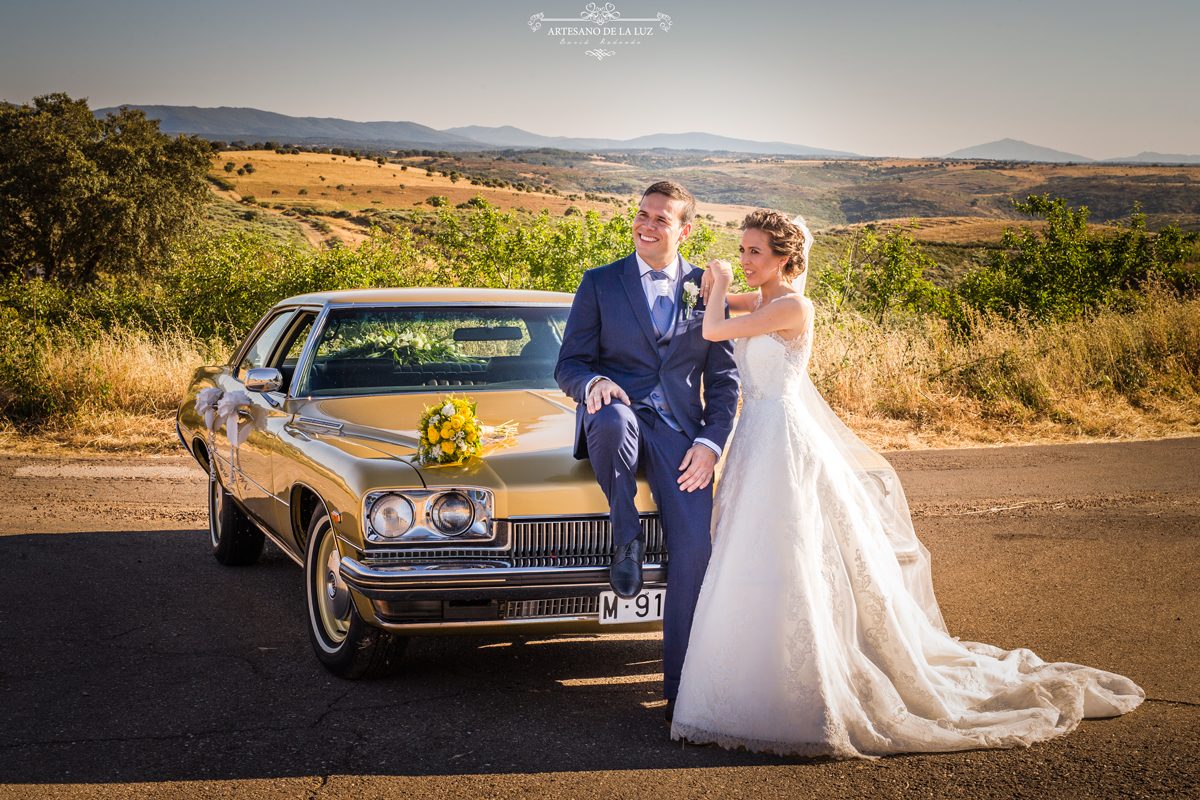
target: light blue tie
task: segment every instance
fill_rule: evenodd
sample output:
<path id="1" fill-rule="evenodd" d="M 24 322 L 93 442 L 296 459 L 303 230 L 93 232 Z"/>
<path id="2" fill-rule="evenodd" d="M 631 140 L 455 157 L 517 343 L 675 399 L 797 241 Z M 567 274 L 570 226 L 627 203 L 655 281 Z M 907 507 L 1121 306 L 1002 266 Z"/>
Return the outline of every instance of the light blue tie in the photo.
<path id="1" fill-rule="evenodd" d="M 660 337 L 666 334 L 670 328 L 673 304 L 668 296 L 661 294 L 656 294 L 652 309 L 652 318 L 656 331 Z M 664 271 L 653 271 L 649 273 L 653 281 L 669 281 L 669 275 Z"/>

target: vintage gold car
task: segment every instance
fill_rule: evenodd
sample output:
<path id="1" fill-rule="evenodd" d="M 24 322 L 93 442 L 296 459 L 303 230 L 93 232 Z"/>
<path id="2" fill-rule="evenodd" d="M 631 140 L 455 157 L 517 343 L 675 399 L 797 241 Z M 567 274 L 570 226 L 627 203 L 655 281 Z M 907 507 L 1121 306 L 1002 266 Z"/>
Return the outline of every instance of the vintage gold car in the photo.
<path id="1" fill-rule="evenodd" d="M 650 492 L 642 481 L 637 500 L 648 541 L 645 592 L 635 602 L 617 604 L 607 592 L 611 542 L 608 507 L 588 462 L 572 458 L 575 403 L 556 388 L 553 372 L 572 297 L 562 293 L 471 289 L 392 289 L 327 292 L 289 298 L 270 310 L 226 364 L 198 369 L 179 410 L 177 428 L 182 444 L 210 474 L 209 519 L 213 554 L 223 565 L 252 565 L 268 537 L 304 569 L 310 635 L 317 657 L 332 673 L 348 678 L 384 675 L 397 666 L 409 636 L 437 634 L 654 631 L 666 582 L 666 549 Z M 422 411 L 450 393 L 470 396 L 484 425 L 515 421 L 519 434 L 506 446 L 457 466 L 428 468 L 416 464 L 417 427 Z M 242 403 L 221 422 L 211 402 L 215 394 Z"/>

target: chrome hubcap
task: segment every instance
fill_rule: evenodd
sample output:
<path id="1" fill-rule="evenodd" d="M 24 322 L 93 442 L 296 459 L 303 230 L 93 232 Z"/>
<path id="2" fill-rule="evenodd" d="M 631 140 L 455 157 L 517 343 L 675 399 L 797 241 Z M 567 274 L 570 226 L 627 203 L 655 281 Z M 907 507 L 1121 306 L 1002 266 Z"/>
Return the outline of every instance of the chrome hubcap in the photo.
<path id="1" fill-rule="evenodd" d="M 329 614 L 336 622 L 343 622 L 348 619 L 351 599 L 348 588 L 340 576 L 340 557 L 335 545 L 332 545 L 333 534 L 328 534 L 326 539 L 331 545 L 325 563 L 322 592 L 325 598 Z"/>

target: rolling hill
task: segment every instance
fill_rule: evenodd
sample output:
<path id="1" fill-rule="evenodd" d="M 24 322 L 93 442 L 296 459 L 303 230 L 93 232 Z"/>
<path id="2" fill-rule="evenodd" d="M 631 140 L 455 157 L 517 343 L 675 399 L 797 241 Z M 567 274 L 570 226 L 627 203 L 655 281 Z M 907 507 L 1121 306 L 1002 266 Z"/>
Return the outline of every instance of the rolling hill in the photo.
<path id="1" fill-rule="evenodd" d="M 1153 152 L 1143 152 L 1137 155 L 1125 158 L 1116 158 L 1106 159 L 1101 163 L 1146 163 L 1169 164 L 1200 164 L 1200 155 L 1164 154 Z"/>
<path id="2" fill-rule="evenodd" d="M 757 154 L 852 157 L 856 154 L 780 142 L 762 142 L 724 137 L 705 133 L 657 134 L 626 140 L 542 136 L 510 126 L 498 127 L 472 126 L 439 130 L 410 121 L 358 122 L 336 118 L 296 117 L 250 108 L 221 107 L 213 108 L 182 106 L 129 104 L 146 112 L 148 117 L 160 120 L 160 129 L 167 133 L 197 134 L 210 139 L 326 144 L 371 143 L 396 147 L 432 147 L 449 150 L 551 147 L 570 150 L 677 149 Z M 95 110 L 98 116 L 119 110 L 111 107 Z"/>
<path id="3" fill-rule="evenodd" d="M 944 156 L 948 158 L 997 160 L 1006 161 L 1063 163 L 1069 162 L 1080 163 L 1091 163 L 1094 159 L 1027 143 L 1023 141 L 1006 138 L 997 141 L 957 150 Z"/>
<path id="4" fill-rule="evenodd" d="M 220 107 L 216 108 L 132 104 L 129 106 L 145 111 L 148 117 L 161 120 L 160 127 L 164 132 L 196 134 L 212 139 L 263 141 L 298 142 L 307 140 L 336 141 L 371 141 L 412 145 L 432 145 L 449 149 L 478 148 L 480 143 L 465 137 L 440 131 L 414 122 L 357 122 L 335 118 L 295 117 L 249 108 Z M 116 107 L 95 110 L 96 115 L 118 111 Z"/>

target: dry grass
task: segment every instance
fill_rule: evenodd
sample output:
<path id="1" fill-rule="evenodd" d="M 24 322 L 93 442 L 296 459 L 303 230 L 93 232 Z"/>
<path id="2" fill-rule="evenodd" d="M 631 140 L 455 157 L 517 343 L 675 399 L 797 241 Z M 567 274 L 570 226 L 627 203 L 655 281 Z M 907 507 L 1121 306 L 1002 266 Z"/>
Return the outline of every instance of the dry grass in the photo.
<path id="1" fill-rule="evenodd" d="M 998 318 L 975 318 L 971 337 L 954 337 L 943 321 L 926 319 L 901 328 L 883 329 L 859 318 L 820 319 L 811 372 L 818 387 L 848 424 L 875 445 L 887 449 L 1165 438 L 1200 434 L 1200 300 L 1183 301 L 1155 292 L 1141 311 L 1126 316 L 1106 311 L 1092 318 L 1037 326 Z"/>
<path id="2" fill-rule="evenodd" d="M 533 193 L 471 185 L 469 180 L 452 181 L 447 177 L 426 175 L 426 169 L 414 165 L 424 159 L 410 161 L 406 171 L 398 164 L 388 163 L 381 166 L 369 159 L 356 160 L 352 157 L 303 153 L 298 155 L 278 154 L 272 151 L 221 152 L 214 157 L 211 175 L 233 182 L 238 197 L 253 196 L 256 200 L 289 205 L 305 205 L 327 210 L 384 208 L 410 209 L 416 204 L 424 206 L 422 201 L 433 195 L 446 196 L 452 205 L 463 203 L 481 193 L 490 203 L 504 210 L 523 208 L 534 210 L 549 209 L 551 214 L 560 215 L 571 205 L 595 209 L 606 215 L 612 213 L 614 206 L 541 193 Z M 222 166 L 230 160 L 238 167 L 250 162 L 256 171 L 243 176 L 225 172 Z M 521 174 L 532 181 L 536 175 L 531 168 Z"/>
<path id="3" fill-rule="evenodd" d="M 175 445 L 174 418 L 176 409 L 196 367 L 221 359 L 227 349 L 222 341 L 203 341 L 183 331 L 152 335 L 137 330 L 121 329 L 100 332 L 83 339 L 60 333 L 48 336 L 41 344 L 43 354 L 41 379 L 52 403 L 75 410 L 31 429 L 0 422 L 0 450 L 37 451 L 65 448 L 102 452 L 155 452 L 171 450 Z"/>
<path id="4" fill-rule="evenodd" d="M 846 422 L 876 448 L 887 450 L 1150 439 L 1200 434 L 1200 300 L 1181 300 L 1155 292 L 1142 310 L 1132 314 L 1101 313 L 1092 319 L 1034 326 L 996 318 L 977 318 L 971 337 L 955 337 L 941 320 L 917 320 L 906 326 L 884 328 L 850 315 L 819 318 L 811 372 L 818 387 Z M 157 452 L 174 449 L 173 413 L 195 368 L 223 356 L 224 343 L 199 341 L 183 333 L 154 336 L 120 329 L 81 342 L 65 336 L 46 342 L 45 380 L 61 398 L 76 397 L 78 412 L 31 430 L 0 426 L 0 451 Z"/>

